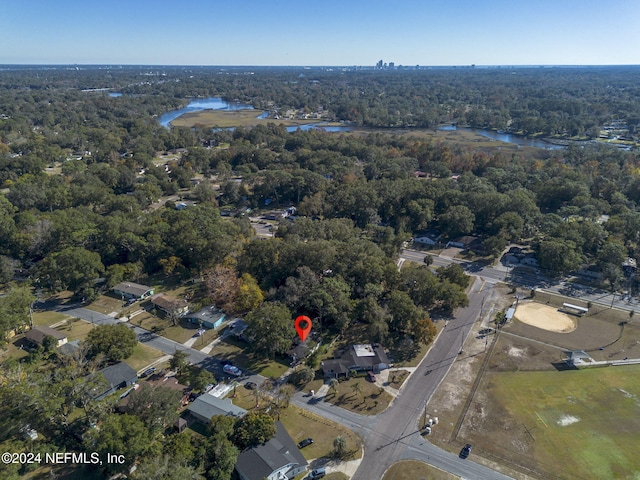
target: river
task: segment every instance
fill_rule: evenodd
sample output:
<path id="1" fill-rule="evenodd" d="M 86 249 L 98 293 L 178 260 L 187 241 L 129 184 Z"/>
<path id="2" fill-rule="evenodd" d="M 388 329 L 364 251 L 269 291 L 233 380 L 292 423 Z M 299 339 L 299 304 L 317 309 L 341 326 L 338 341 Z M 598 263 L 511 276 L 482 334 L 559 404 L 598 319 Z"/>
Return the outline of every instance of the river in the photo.
<path id="1" fill-rule="evenodd" d="M 523 136 L 489 130 L 466 127 L 458 127 L 454 125 L 440 126 L 438 130 L 447 131 L 454 131 L 456 130 L 469 131 L 497 141 L 514 144 L 520 146 L 526 146 L 554 150 L 567 148 L 565 146 L 555 145 L 542 140 L 528 138 Z"/>
<path id="2" fill-rule="evenodd" d="M 165 127 L 169 128 L 171 121 L 186 113 L 201 111 L 206 109 L 223 110 L 251 110 L 255 108 L 251 105 L 231 102 L 227 102 L 218 97 L 211 97 L 209 98 L 193 100 L 186 107 L 176 110 L 170 111 L 162 115 L 159 119 L 160 124 Z M 470 131 L 494 140 L 517 145 L 548 149 L 553 150 L 566 148 L 567 147 L 554 145 L 539 139 L 532 139 L 507 133 L 501 133 L 494 131 L 474 128 L 460 127 L 451 125 L 439 127 L 440 130 L 458 130 Z M 287 131 L 293 132 L 299 129 L 304 130 L 317 129 L 321 129 L 328 132 L 346 132 L 356 130 L 356 127 L 344 126 L 331 126 L 320 122 L 287 127 Z M 265 112 L 260 115 L 256 118 L 266 119 L 267 113 Z M 359 130 L 367 130 L 360 126 Z"/>

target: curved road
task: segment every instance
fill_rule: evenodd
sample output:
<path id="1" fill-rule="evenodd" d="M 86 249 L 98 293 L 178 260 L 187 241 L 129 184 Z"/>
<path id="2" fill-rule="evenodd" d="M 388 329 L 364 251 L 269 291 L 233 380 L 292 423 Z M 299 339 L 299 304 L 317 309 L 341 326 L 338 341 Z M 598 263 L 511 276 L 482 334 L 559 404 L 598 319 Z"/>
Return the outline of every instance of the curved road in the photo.
<path id="1" fill-rule="evenodd" d="M 408 380 L 401 392 L 385 411 L 375 416 L 363 416 L 315 399 L 310 401 L 300 393 L 292 401 L 299 406 L 351 428 L 364 438 L 364 456 L 353 480 L 379 479 L 392 464 L 401 459 L 413 459 L 425 462 L 466 479 L 506 480 L 510 477 L 473 462 L 472 458 L 465 460 L 426 441 L 418 432 L 419 424 L 429 400 L 458 356 L 464 341 L 482 310 L 484 282 L 474 277 L 475 281 L 469 292 L 469 306 L 458 310 L 455 318 L 446 325 L 428 353 Z"/>

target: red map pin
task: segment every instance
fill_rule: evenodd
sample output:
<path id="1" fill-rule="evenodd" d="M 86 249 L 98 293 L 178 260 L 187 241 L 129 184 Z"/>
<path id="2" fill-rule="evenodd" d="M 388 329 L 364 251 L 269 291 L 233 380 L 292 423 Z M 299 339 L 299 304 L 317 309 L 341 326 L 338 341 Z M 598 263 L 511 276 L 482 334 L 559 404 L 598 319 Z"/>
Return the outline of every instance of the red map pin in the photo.
<path id="1" fill-rule="evenodd" d="M 305 341 L 312 327 L 312 322 L 308 316 L 298 316 L 295 320 L 294 325 L 297 332 L 302 342 Z"/>

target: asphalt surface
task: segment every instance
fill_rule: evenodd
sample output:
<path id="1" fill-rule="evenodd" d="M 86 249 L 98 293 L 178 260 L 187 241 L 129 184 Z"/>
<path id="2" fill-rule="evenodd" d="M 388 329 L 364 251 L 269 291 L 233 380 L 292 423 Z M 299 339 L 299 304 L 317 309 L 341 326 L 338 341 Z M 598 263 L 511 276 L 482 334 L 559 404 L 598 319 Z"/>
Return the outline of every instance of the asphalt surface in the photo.
<path id="1" fill-rule="evenodd" d="M 191 348 L 145 329 L 133 325 L 129 323 L 120 321 L 108 315 L 97 312 L 77 305 L 59 306 L 50 308 L 70 316 L 82 319 L 96 325 L 110 325 L 123 323 L 133 329 L 137 337 L 139 342 L 149 346 L 169 355 L 173 355 L 178 351 L 184 351 L 188 355 L 187 360 L 191 363 L 209 371 L 219 380 L 228 380 L 235 379 L 240 382 L 251 381 L 257 384 L 261 384 L 266 378 L 243 370 L 243 375 L 239 377 L 231 377 L 227 374 L 223 372 L 221 362 L 213 357 L 196 349 Z"/>

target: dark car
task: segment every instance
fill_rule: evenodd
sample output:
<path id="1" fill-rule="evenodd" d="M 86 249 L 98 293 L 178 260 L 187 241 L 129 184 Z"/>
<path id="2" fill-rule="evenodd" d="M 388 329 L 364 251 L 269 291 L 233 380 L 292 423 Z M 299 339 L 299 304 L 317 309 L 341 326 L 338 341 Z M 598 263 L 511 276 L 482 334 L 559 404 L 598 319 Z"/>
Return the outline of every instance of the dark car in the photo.
<path id="1" fill-rule="evenodd" d="M 313 439 L 311 438 L 306 438 L 298 443 L 297 445 L 300 449 L 310 445 L 314 443 Z"/>
<path id="2" fill-rule="evenodd" d="M 253 390 L 257 388 L 257 387 L 256 383 L 250 381 L 245 383 L 244 387 L 249 390 Z"/>
<path id="3" fill-rule="evenodd" d="M 472 445 L 470 444 L 466 444 L 462 449 L 459 454 L 460 458 L 466 459 L 469 455 L 472 449 Z"/>
<path id="4" fill-rule="evenodd" d="M 142 376 L 145 377 L 146 377 L 153 374 L 156 370 L 155 367 L 150 367 L 143 372 Z"/>

